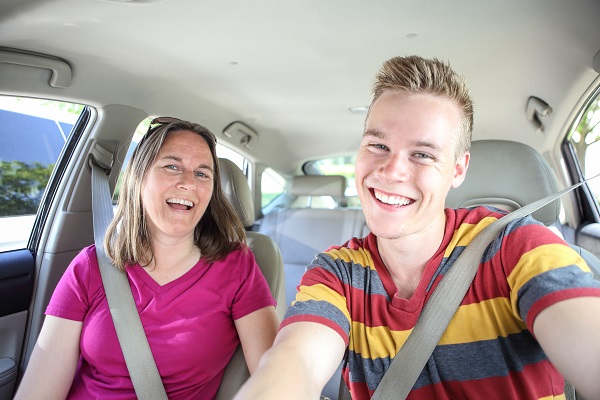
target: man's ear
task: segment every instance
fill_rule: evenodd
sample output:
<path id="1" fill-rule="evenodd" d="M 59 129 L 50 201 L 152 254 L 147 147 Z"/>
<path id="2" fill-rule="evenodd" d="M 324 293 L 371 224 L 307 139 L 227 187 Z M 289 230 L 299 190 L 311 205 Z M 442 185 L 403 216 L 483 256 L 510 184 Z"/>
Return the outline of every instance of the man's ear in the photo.
<path id="1" fill-rule="evenodd" d="M 456 188 L 460 186 L 463 182 L 465 178 L 469 163 L 470 159 L 470 152 L 467 151 L 458 159 L 455 165 L 454 176 L 452 183 L 452 188 Z"/>

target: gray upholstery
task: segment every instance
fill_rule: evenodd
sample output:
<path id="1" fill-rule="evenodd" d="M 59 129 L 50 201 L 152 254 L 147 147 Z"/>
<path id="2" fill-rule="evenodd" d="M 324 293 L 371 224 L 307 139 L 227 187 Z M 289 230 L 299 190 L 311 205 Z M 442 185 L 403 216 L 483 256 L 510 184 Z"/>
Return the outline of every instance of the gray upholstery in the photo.
<path id="1" fill-rule="evenodd" d="M 289 208 L 276 210 L 266 215 L 260 222 L 259 231 L 264 234 L 274 239 L 282 254 L 285 269 L 287 301 L 288 306 L 295 298 L 296 289 L 306 268 L 318 253 L 333 245 L 340 245 L 353 237 L 362 237 L 367 230 L 362 210 L 358 209 L 336 208 L 330 209 L 303 207 L 305 208 Z M 293 178 L 292 193 L 297 196 L 325 196 L 340 197 L 344 195 L 346 180 L 345 176 L 315 176 L 297 176 Z"/>
<path id="2" fill-rule="evenodd" d="M 310 176 L 305 175 L 293 177 L 290 194 L 294 197 L 294 201 L 287 208 L 322 208 L 329 209 L 338 207 L 346 204 L 346 199 L 344 195 L 346 184 L 346 178 L 340 175 L 330 176 Z"/>
<path id="3" fill-rule="evenodd" d="M 219 167 L 221 178 L 221 184 L 225 195 L 237 213 L 245 227 L 249 227 L 253 225 L 255 218 L 253 197 L 246 177 L 240 169 L 235 163 L 227 159 L 219 158 Z"/>
<path id="4" fill-rule="evenodd" d="M 283 262 L 278 247 L 272 239 L 262 234 L 255 232 L 246 232 L 247 238 L 246 243 L 252 251 L 261 270 L 267 281 L 273 296 L 277 302 L 276 310 L 279 318 L 282 318 L 286 308 Z M 219 159 L 219 166 L 221 174 L 221 182 L 225 195 L 246 227 L 252 226 L 254 220 L 254 208 L 252 195 L 246 178 L 242 171 L 231 161 L 227 159 Z M 218 400 L 230 400 L 241 386 L 249 377 L 249 372 L 245 362 L 241 346 L 238 347 L 227 367 L 216 398 Z"/>
<path id="5" fill-rule="evenodd" d="M 293 179 L 291 193 L 296 196 L 325 196 L 342 197 L 344 194 L 346 186 L 346 177 L 339 175 L 324 176 L 308 175 L 303 175 L 301 176 L 295 176 Z"/>
<path id="6" fill-rule="evenodd" d="M 481 140 L 472 142 L 470 163 L 465 180 L 459 188 L 451 189 L 446 200 L 446 206 L 452 208 L 465 207 L 477 205 L 492 205 L 510 211 L 514 210 L 557 191 L 558 190 L 555 178 L 545 159 L 534 149 L 522 143 L 500 140 Z M 560 201 L 556 200 L 534 213 L 533 217 L 547 225 L 551 225 L 557 220 L 560 210 Z"/>
<path id="7" fill-rule="evenodd" d="M 586 262 L 594 276 L 594 280 L 595 279 L 600 281 L 600 259 L 595 255 L 583 248 L 575 245 L 570 245 Z"/>
<path id="8" fill-rule="evenodd" d="M 289 208 L 277 210 L 268 214 L 261 220 L 259 231 L 273 238 L 281 250 L 285 271 L 286 291 L 287 297 L 286 301 L 288 305 L 295 299 L 296 289 L 306 268 L 314 258 L 316 254 L 325 250 L 332 245 L 341 245 L 353 237 L 363 237 L 368 231 L 362 210 L 341 208 L 328 209 L 318 208 Z M 344 176 L 299 176 L 294 178 L 292 188 L 293 194 L 299 196 L 329 196 L 338 197 L 343 196 L 346 184 Z M 337 398 L 341 373 L 339 368 L 323 391 L 324 395 L 333 399 Z"/>
<path id="9" fill-rule="evenodd" d="M 481 204 L 494 205 L 510 211 L 547 196 L 558 191 L 556 180 L 545 159 L 534 149 L 522 143 L 498 140 L 480 140 L 472 143 L 470 164 L 465 182 L 459 188 L 451 190 L 446 203 L 450 207 L 455 207 Z M 551 226 L 557 220 L 560 207 L 560 200 L 556 200 L 533 214 L 537 220 Z M 597 255 L 578 246 L 571 245 L 585 260 L 594 274 L 595 278 L 600 280 L 600 262 Z M 586 241 L 581 239 L 585 236 L 581 234 L 578 238 L 578 244 L 588 245 Z M 596 245 L 596 241 L 588 241 L 591 248 Z M 597 228 L 597 224 L 591 224 L 591 229 Z"/>

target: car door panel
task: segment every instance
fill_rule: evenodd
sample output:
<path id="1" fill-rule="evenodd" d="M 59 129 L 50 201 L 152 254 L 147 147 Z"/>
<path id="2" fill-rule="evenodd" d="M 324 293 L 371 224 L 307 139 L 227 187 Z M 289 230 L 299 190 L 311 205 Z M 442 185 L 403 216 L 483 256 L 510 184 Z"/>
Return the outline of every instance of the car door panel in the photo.
<path id="1" fill-rule="evenodd" d="M 0 400 L 6 400 L 11 399 L 16 380 L 21 351 L 26 328 L 29 307 L 33 290 L 34 280 L 34 259 L 32 253 L 27 249 L 0 253 Z"/>
<path id="2" fill-rule="evenodd" d="M 600 223 L 590 223 L 585 225 L 584 225 L 579 229 L 577 230 L 576 237 L 576 244 L 581 247 L 587 250 L 596 256 L 600 258 Z"/>

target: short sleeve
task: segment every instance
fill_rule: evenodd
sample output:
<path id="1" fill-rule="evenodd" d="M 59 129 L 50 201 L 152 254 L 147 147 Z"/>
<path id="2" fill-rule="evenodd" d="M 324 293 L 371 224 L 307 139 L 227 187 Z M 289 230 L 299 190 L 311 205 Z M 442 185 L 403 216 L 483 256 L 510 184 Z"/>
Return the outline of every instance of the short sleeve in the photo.
<path id="1" fill-rule="evenodd" d="M 228 258 L 228 263 L 237 264 L 239 268 L 232 268 L 239 271 L 240 275 L 239 286 L 234 296 L 232 306 L 232 318 L 236 320 L 262 308 L 270 306 L 275 306 L 276 302 L 272 295 L 267 282 L 256 262 L 253 254 L 247 247 L 241 249 L 233 252 Z"/>
<path id="2" fill-rule="evenodd" d="M 316 322 L 327 326 L 336 331 L 342 338 L 347 345 L 350 333 L 350 316 L 344 291 L 344 281 L 349 281 L 347 276 L 349 268 L 346 264 L 350 260 L 345 260 L 341 257 L 333 257 L 334 252 L 320 253 L 307 269 L 301 280 L 296 299 L 289 307 L 280 328 L 295 322 Z"/>
<path id="3" fill-rule="evenodd" d="M 529 330 L 533 332 L 533 323 L 538 314 L 548 307 L 563 300 L 587 296 L 600 297 L 600 282 L 594 280 L 591 271 L 581 256 L 559 237 L 542 225 L 531 223 L 531 218 L 527 218 L 517 222 L 503 244 L 503 262 L 507 271 L 507 276 L 511 291 L 511 302 L 514 312 L 526 323 Z"/>
<path id="4" fill-rule="evenodd" d="M 61 278 L 51 298 L 45 314 L 76 321 L 82 321 L 87 313 L 91 303 L 91 299 L 95 291 L 93 282 L 99 280 L 100 276 L 94 245 L 83 249 L 72 261 Z"/>

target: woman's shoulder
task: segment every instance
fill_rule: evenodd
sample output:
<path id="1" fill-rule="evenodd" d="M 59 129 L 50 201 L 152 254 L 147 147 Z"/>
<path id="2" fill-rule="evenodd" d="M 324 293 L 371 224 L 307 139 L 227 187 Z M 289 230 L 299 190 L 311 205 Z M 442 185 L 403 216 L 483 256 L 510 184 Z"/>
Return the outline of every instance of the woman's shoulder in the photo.
<path id="1" fill-rule="evenodd" d="M 237 242 L 233 247 L 233 248 L 226 256 L 216 262 L 226 264 L 251 265 L 256 263 L 254 254 L 249 246 L 245 243 Z"/>
<path id="2" fill-rule="evenodd" d="M 68 270 L 77 277 L 81 278 L 85 277 L 86 280 L 100 274 L 97 257 L 96 248 L 93 244 L 92 245 L 85 247 L 74 257 L 69 266 Z"/>

